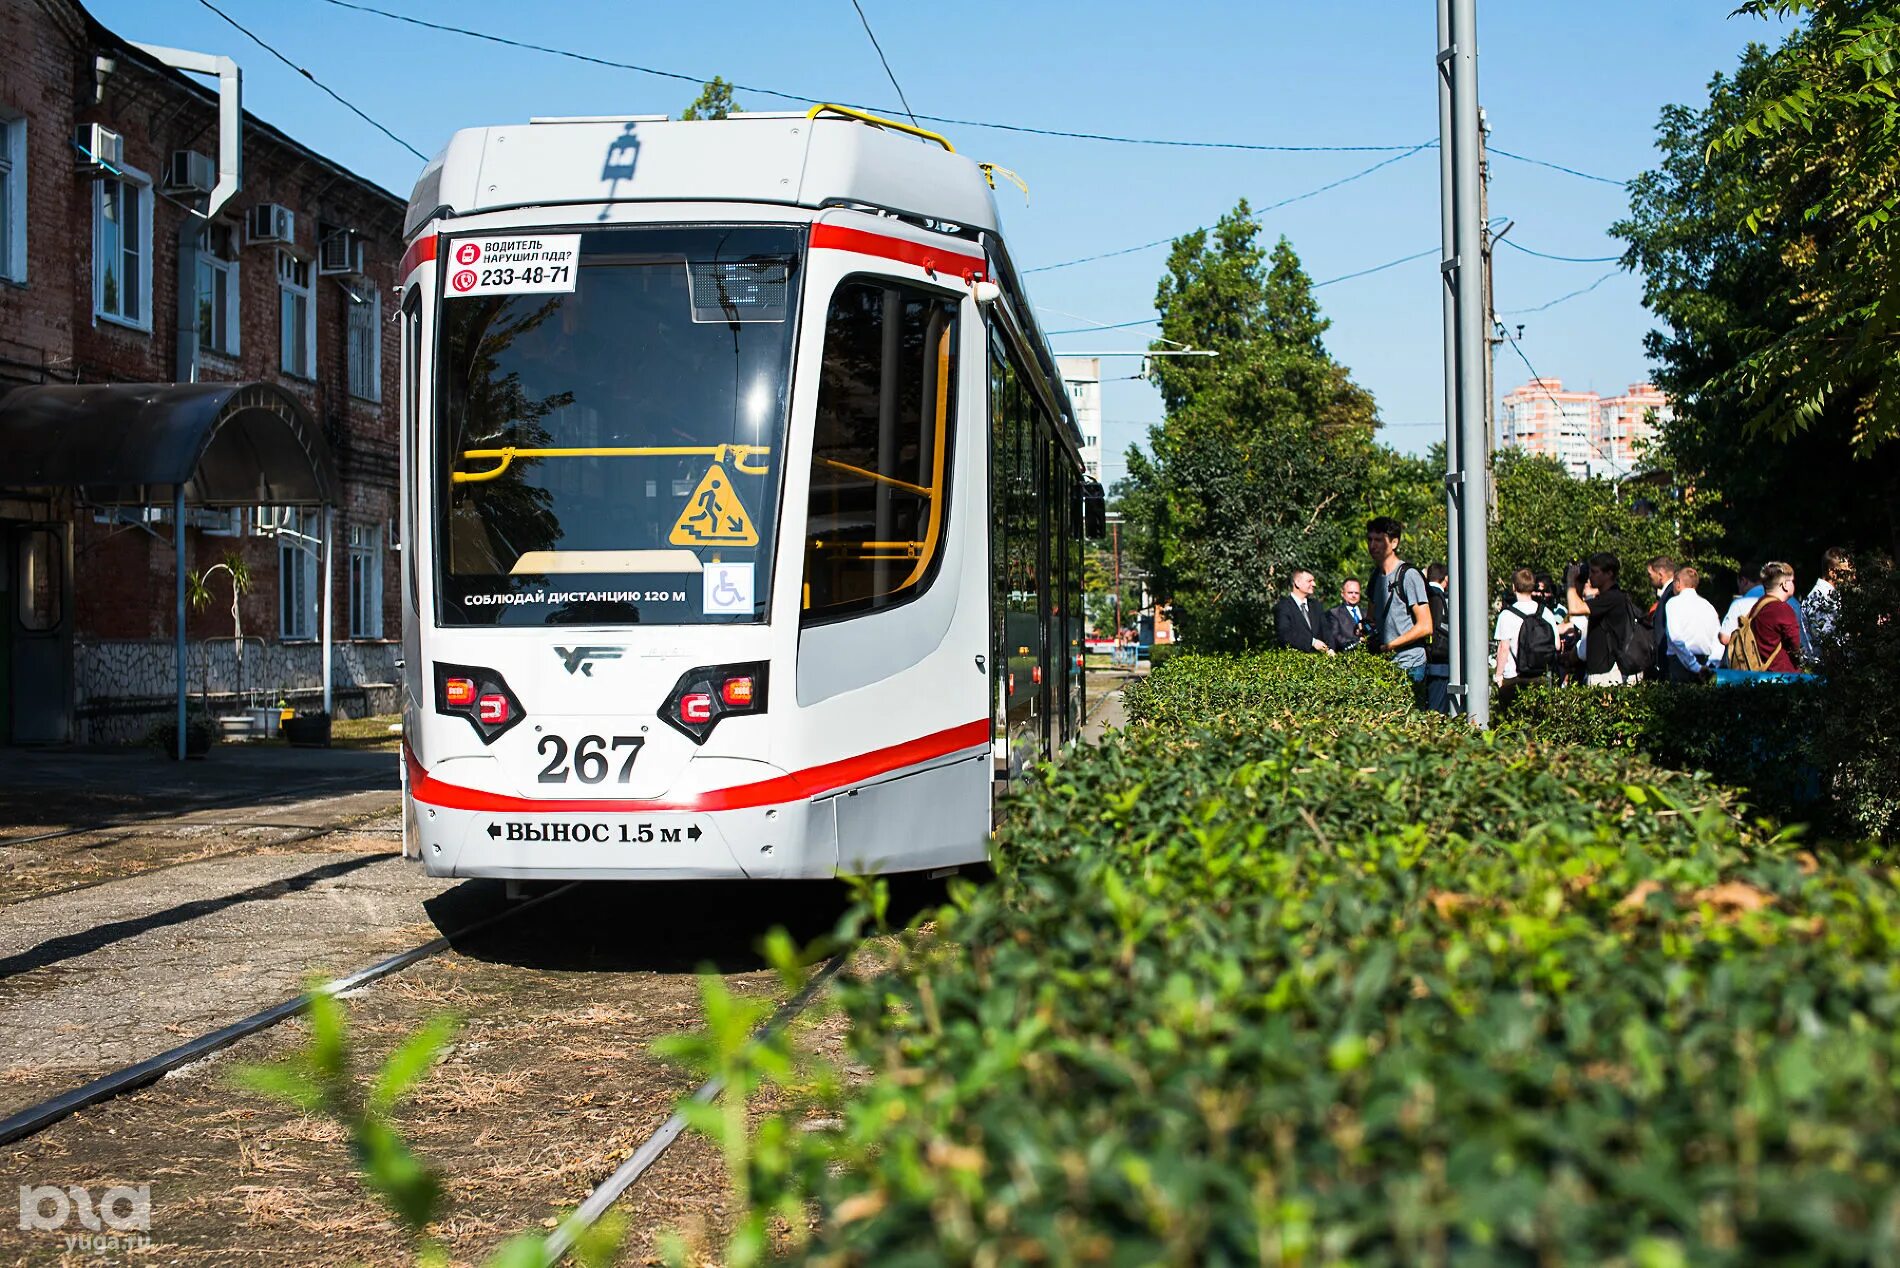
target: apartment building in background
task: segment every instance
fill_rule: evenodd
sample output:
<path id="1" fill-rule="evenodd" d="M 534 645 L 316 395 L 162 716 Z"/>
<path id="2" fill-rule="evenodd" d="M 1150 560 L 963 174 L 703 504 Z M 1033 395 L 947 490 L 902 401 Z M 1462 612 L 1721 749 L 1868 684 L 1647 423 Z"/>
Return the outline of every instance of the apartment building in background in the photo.
<path id="1" fill-rule="evenodd" d="M 1089 480 L 1101 481 L 1102 443 L 1101 360 L 1097 357 L 1077 356 L 1057 356 L 1058 368 L 1068 390 L 1082 437 L 1082 456 Z"/>
<path id="2" fill-rule="evenodd" d="M 0 0 L 0 313 L 0 413 L 15 387 L 176 383 L 185 364 L 191 379 L 266 384 L 294 398 L 327 439 L 338 482 L 330 547 L 332 663 L 338 712 L 388 711 L 397 699 L 399 339 L 391 319 L 405 201 L 248 113 L 243 118 L 241 188 L 213 220 L 203 221 L 220 149 L 218 83 L 185 75 L 101 24 L 75 0 Z M 148 509 L 88 505 L 84 489 L 10 489 L 0 461 L 0 600 L 12 625 L 0 630 L 0 741 L 134 742 L 173 707 L 174 528 L 168 490 Z M 190 687 L 218 709 L 259 693 L 305 705 L 319 698 L 323 517 L 315 510 L 262 506 L 234 510 L 188 509 L 184 529 L 188 572 L 202 572 L 233 555 L 247 566 L 251 585 L 239 603 L 247 654 L 235 664 L 229 582 L 213 580 L 214 600 L 188 616 Z M 180 268 L 193 223 L 206 223 L 189 287 Z M 167 44 L 157 10 L 140 38 Z M 196 293 L 195 313 L 181 314 L 180 293 Z"/>
<path id="3" fill-rule="evenodd" d="M 1669 399 L 1651 383 L 1632 384 L 1621 394 L 1606 397 L 1595 391 L 1566 390 L 1560 378 L 1536 378 L 1504 395 L 1498 412 L 1498 444 L 1557 459 L 1574 476 L 1622 479 L 1644 469 L 1647 447 L 1653 442 L 1659 425 L 1672 417 Z"/>

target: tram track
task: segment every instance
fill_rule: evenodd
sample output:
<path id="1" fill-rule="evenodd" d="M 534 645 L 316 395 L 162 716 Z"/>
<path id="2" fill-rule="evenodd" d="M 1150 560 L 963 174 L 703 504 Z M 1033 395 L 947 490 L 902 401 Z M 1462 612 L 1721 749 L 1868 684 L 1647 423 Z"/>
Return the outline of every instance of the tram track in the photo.
<path id="1" fill-rule="evenodd" d="M 238 805 L 255 804 L 257 800 L 256 790 L 247 790 L 221 797 L 212 798 L 169 812 L 129 821 L 121 816 L 20 837 L 0 837 L 0 849 L 11 849 L 83 835 L 124 830 L 129 835 L 117 839 L 124 840 L 158 823 L 175 822 L 191 815 Z M 363 788 L 361 778 L 312 781 L 298 790 L 312 794 L 285 804 L 290 805 L 321 799 L 321 793 L 346 791 L 397 791 L 392 789 Z"/>
<path id="2" fill-rule="evenodd" d="M 143 1088 L 165 1075 L 299 1015 L 321 996 L 335 996 L 365 986 L 451 948 L 456 942 L 470 939 L 574 889 L 580 882 L 571 882 L 486 916 L 454 932 L 437 937 L 203 1035 L 157 1055 L 123 1067 L 0 1119 L 0 1145 L 8 1145 L 36 1134 L 80 1110 Z"/>

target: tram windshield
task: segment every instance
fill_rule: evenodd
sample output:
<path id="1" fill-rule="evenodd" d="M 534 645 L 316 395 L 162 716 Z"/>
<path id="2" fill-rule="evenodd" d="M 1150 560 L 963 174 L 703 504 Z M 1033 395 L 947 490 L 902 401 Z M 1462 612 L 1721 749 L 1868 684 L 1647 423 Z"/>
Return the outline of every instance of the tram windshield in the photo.
<path id="1" fill-rule="evenodd" d="M 783 462 L 801 240 L 796 228 L 757 225 L 634 227 L 449 239 L 444 255 L 437 384 L 438 621 L 443 625 L 676 624 L 764 620 Z"/>

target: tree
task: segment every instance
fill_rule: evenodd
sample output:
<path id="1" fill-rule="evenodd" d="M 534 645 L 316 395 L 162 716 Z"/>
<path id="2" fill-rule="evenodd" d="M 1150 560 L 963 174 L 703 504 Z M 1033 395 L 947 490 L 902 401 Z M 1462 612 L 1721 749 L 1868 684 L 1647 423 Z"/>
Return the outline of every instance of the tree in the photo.
<path id="1" fill-rule="evenodd" d="M 1361 491 L 1374 452 L 1375 404 L 1323 347 L 1326 326 L 1297 255 L 1284 238 L 1268 252 L 1257 241 L 1260 230 L 1244 200 L 1214 227 L 1177 238 L 1157 293 L 1163 347 L 1188 345 L 1220 354 L 1210 358 L 1154 358 L 1152 373 L 1167 415 L 1149 434 L 1153 458 L 1130 449 L 1128 479 L 1119 489 L 1128 524 L 1124 548 L 1150 573 L 1150 590 L 1175 600 L 1189 644 L 1202 650 L 1250 648 L 1272 640 L 1271 606 L 1297 567 L 1311 567 L 1329 582 L 1360 524 Z"/>
<path id="2" fill-rule="evenodd" d="M 733 85 L 716 76 L 713 80 L 705 83 L 699 95 L 681 112 L 680 119 L 684 121 L 724 119 L 741 109 L 733 95 Z"/>
<path id="3" fill-rule="evenodd" d="M 1734 77 L 1714 76 L 1704 106 L 1667 106 L 1657 127 L 1661 164 L 1631 182 L 1631 213 L 1610 230 L 1629 244 L 1625 263 L 1643 272 L 1646 304 L 1662 324 L 1644 338 L 1658 384 L 1675 400 L 1674 417 L 1661 426 L 1660 462 L 1722 528 L 1727 553 L 1748 561 L 1780 556 L 1811 568 L 1827 546 L 1900 546 L 1900 442 L 1868 445 L 1852 396 L 1837 393 L 1803 414 L 1800 428 L 1778 432 L 1763 422 L 1759 393 L 1745 385 L 1763 353 L 1793 335 L 1804 316 L 1787 297 L 1819 283 L 1811 266 L 1820 251 L 1813 225 L 1801 218 L 1756 215 L 1791 180 L 1786 158 L 1766 155 L 1761 147 L 1718 144 L 1750 118 L 1751 104 L 1767 95 L 1778 55 L 1756 45 L 1745 51 Z"/>

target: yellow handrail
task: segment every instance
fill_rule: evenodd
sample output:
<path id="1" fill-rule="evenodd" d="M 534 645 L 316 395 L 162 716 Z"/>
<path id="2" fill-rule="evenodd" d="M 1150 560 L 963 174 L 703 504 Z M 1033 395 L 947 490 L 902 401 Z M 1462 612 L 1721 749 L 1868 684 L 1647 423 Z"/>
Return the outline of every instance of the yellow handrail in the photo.
<path id="1" fill-rule="evenodd" d="M 931 488 L 909 482 L 860 467 L 830 459 L 818 459 L 820 465 L 857 475 L 925 497 L 930 497 L 934 495 Z"/>
<path id="2" fill-rule="evenodd" d="M 814 120 L 822 113 L 836 113 L 878 127 L 888 128 L 919 137 L 939 144 L 948 152 L 955 153 L 954 146 L 941 134 L 913 125 L 904 123 L 853 108 L 830 103 L 821 103 L 811 108 L 806 115 L 808 120 Z"/>
<path id="3" fill-rule="evenodd" d="M 711 456 L 715 463 L 724 462 L 729 454 L 733 458 L 733 470 L 748 474 L 764 475 L 769 473 L 769 466 L 747 466 L 744 460 L 748 457 L 770 455 L 770 446 L 722 444 L 709 446 L 621 447 L 507 447 L 463 450 L 461 456 L 463 460 L 490 460 L 499 463 L 491 469 L 479 471 L 452 471 L 451 478 L 454 483 L 480 482 L 496 478 L 506 472 L 515 458 Z"/>
<path id="4" fill-rule="evenodd" d="M 916 557 L 916 565 L 898 588 L 904 590 L 919 581 L 929 566 L 938 546 L 944 517 L 942 485 L 945 470 L 950 362 L 950 329 L 947 324 L 940 335 L 938 350 L 935 412 L 936 418 L 932 472 L 932 485 L 929 495 L 929 518 L 922 550 Z"/>

